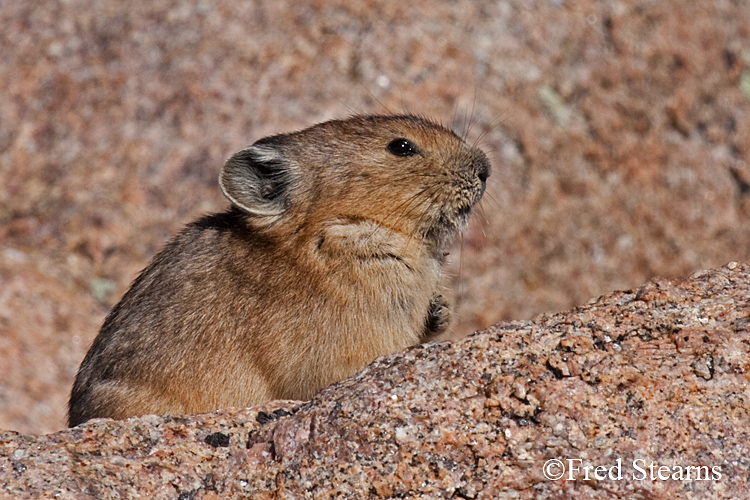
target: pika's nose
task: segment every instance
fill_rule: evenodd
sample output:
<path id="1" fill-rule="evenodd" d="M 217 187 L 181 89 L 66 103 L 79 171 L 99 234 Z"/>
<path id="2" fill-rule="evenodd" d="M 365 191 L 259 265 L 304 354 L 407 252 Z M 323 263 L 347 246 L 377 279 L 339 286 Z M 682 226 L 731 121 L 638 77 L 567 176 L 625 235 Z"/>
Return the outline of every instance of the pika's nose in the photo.
<path id="1" fill-rule="evenodd" d="M 488 178 L 491 174 L 491 165 L 489 161 L 483 152 L 479 152 L 478 156 L 474 162 L 474 167 L 476 174 L 480 181 L 482 185 L 482 189 L 484 190 Z"/>

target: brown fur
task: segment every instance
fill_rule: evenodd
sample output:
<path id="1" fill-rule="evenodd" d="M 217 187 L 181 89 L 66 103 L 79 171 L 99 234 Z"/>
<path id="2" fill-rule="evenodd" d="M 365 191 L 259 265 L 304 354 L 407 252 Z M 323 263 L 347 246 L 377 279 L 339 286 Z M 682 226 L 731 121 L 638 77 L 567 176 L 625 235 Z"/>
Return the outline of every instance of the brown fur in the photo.
<path id="1" fill-rule="evenodd" d="M 322 388 L 355 373 L 378 356 L 404 349 L 446 329 L 448 309 L 441 293 L 444 254 L 452 239 L 465 224 L 470 210 L 481 198 L 490 167 L 485 155 L 448 130 L 425 119 L 406 116 L 362 116 L 319 124 L 303 131 L 265 138 L 230 158 L 221 172 L 220 185 L 233 206 L 228 212 L 211 215 L 189 225 L 156 256 L 109 315 L 80 368 L 69 402 L 69 424 L 73 426 L 95 417 L 123 418 L 150 413 L 196 413 L 230 406 L 243 407 L 274 399 L 308 399 Z M 399 149 L 401 137 L 411 143 Z"/>

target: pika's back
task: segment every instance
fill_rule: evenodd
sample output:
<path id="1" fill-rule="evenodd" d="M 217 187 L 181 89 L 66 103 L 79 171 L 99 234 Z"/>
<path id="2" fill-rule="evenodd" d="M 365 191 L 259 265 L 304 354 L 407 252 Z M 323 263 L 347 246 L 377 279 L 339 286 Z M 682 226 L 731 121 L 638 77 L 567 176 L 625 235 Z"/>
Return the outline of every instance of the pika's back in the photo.
<path id="1" fill-rule="evenodd" d="M 188 226 L 156 256 L 109 315 L 79 370 L 70 399 L 69 425 L 102 416 L 119 418 L 148 413 L 193 413 L 228 406 L 247 406 L 275 398 L 306 399 L 324 387 L 356 372 L 378 356 L 400 350 L 446 328 L 448 309 L 442 294 L 444 252 L 483 194 L 490 167 L 485 155 L 452 132 L 428 120 L 408 115 L 396 116 L 361 116 L 325 122 L 301 131 L 264 138 L 232 156 L 221 171 L 220 186 L 234 207 L 225 213 L 206 217 Z"/>

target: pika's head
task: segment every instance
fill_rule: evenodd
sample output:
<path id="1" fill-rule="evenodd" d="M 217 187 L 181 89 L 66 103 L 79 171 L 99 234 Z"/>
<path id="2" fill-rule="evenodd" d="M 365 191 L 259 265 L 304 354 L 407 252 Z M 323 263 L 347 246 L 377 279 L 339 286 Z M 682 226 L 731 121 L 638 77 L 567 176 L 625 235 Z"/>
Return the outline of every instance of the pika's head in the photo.
<path id="1" fill-rule="evenodd" d="M 487 156 L 479 149 L 468 145 L 453 132 L 429 120 L 409 115 L 394 116 L 356 116 L 348 119 L 328 121 L 298 132 L 267 137 L 232 156 L 226 163 L 220 175 L 220 186 L 232 204 L 246 213 L 251 224 L 259 229 L 271 230 L 275 227 L 294 233 L 307 229 L 313 232 L 337 226 L 383 229 L 390 234 L 400 234 L 441 251 L 467 222 L 472 208 L 482 198 L 491 169 Z"/>

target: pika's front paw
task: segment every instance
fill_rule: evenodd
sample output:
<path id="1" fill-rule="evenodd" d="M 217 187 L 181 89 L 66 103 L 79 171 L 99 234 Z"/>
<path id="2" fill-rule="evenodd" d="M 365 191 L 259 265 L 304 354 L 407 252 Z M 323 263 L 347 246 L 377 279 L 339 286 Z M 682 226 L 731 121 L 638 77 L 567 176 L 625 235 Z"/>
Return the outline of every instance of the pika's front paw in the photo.
<path id="1" fill-rule="evenodd" d="M 433 340 L 439 335 L 446 331 L 449 325 L 451 316 L 451 310 L 447 300 L 443 295 L 437 294 L 431 299 L 425 322 L 422 338 L 422 342 Z"/>

